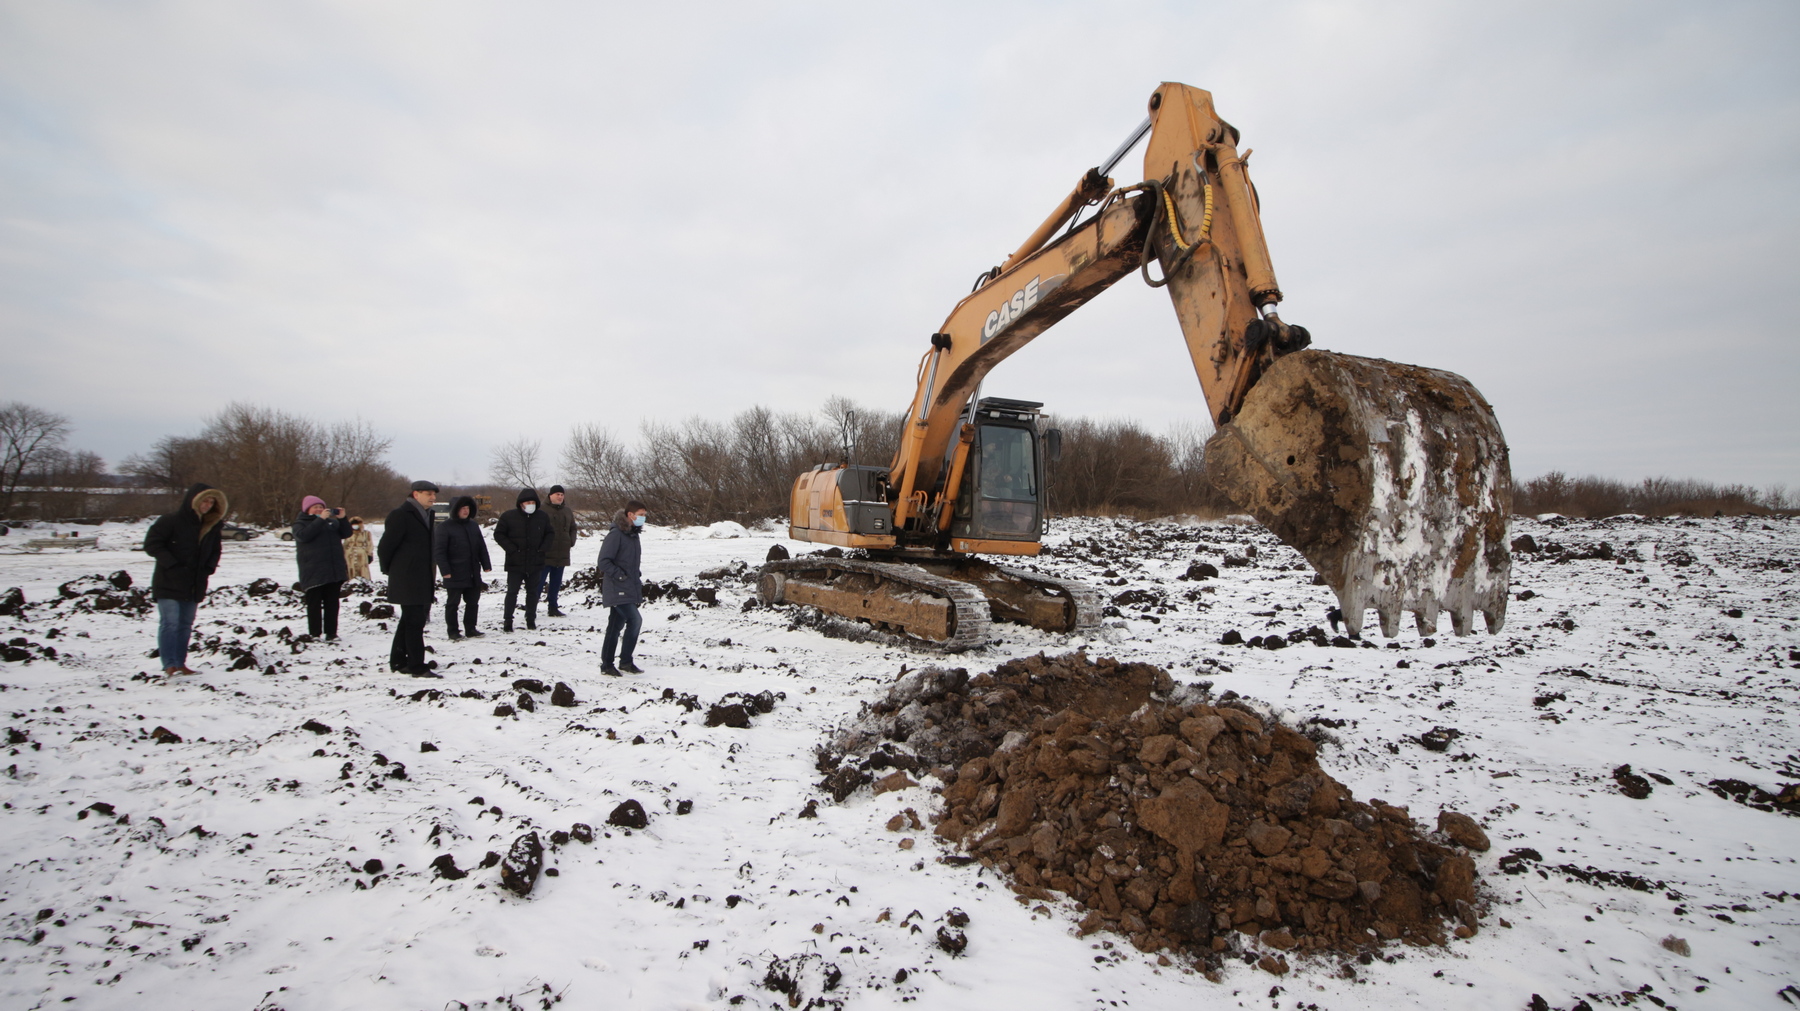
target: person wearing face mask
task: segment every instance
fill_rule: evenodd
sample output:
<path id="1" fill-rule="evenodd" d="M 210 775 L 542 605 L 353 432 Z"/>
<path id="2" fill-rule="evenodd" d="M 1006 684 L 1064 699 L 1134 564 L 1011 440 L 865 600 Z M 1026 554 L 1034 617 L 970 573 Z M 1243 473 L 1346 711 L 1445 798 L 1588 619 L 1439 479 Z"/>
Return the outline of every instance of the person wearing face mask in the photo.
<path id="1" fill-rule="evenodd" d="M 541 572 L 554 539 L 554 532 L 549 518 L 538 509 L 538 495 L 534 488 L 524 488 L 518 495 L 515 508 L 502 515 L 494 530 L 494 540 L 504 550 L 507 582 L 503 631 L 513 632 L 513 617 L 521 584 L 526 590 L 525 619 L 527 629 L 535 629 L 536 615 Z"/>
<path id="2" fill-rule="evenodd" d="M 351 517 L 349 521 L 350 535 L 342 543 L 346 563 L 347 579 L 371 580 L 370 563 L 373 556 L 373 541 L 371 535 L 364 527 L 364 520 L 360 517 Z"/>
<path id="3" fill-rule="evenodd" d="M 434 537 L 434 561 L 439 570 L 446 593 L 446 614 L 449 638 L 453 641 L 466 637 L 478 637 L 484 634 L 477 627 L 477 615 L 480 596 L 485 586 L 480 574 L 492 568 L 485 540 L 475 518 L 476 502 L 471 496 L 461 496 L 454 501 L 450 518 L 436 526 Z M 458 622 L 459 607 L 464 613 L 461 627 Z"/>
<path id="4" fill-rule="evenodd" d="M 602 673 L 611 676 L 644 673 L 634 663 L 634 654 L 641 625 L 639 607 L 643 598 L 640 567 L 641 553 L 641 534 L 647 518 L 647 508 L 638 500 L 631 500 L 613 518 L 613 522 L 600 551 L 598 567 L 602 585 L 602 604 L 611 609 L 603 641 Z M 615 655 L 620 661 L 615 668 Z"/>

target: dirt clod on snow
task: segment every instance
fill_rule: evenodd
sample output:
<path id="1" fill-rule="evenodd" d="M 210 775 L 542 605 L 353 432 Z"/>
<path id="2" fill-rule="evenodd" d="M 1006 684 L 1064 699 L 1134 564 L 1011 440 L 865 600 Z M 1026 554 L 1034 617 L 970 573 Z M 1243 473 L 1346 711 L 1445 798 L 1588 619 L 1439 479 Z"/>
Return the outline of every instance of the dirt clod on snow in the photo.
<path id="1" fill-rule="evenodd" d="M 935 833 L 1011 879 L 1015 892 L 1040 901 L 1067 895 L 1087 910 L 1082 932 L 1106 929 L 1126 934 L 1141 951 L 1183 950 L 1211 964 L 1255 938 L 1262 949 L 1347 951 L 1394 939 L 1442 944 L 1459 924 L 1472 934 L 1477 904 L 1475 865 L 1464 847 L 1486 849 L 1487 838 L 1472 818 L 1446 811 L 1433 838 L 1400 807 L 1358 800 L 1318 766 L 1318 742 L 1260 714 L 1241 700 L 1214 699 L 1200 688 L 1179 689 L 1160 667 L 1075 654 L 1017 659 L 971 678 L 965 670 L 930 668 L 906 674 L 820 753 L 821 786 L 841 800 L 859 786 L 926 769 L 947 783 Z"/>

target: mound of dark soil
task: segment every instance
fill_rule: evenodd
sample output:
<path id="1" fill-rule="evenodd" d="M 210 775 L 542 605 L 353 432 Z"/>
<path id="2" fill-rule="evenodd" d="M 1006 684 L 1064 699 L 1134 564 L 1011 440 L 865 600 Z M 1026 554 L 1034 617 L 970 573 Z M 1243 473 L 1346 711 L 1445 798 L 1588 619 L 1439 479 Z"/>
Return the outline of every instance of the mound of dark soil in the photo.
<path id="1" fill-rule="evenodd" d="M 1063 892 L 1088 910 L 1083 930 L 1111 929 L 1126 934 L 1141 951 L 1183 950 L 1212 963 L 1256 937 L 1263 949 L 1343 951 L 1401 938 L 1416 944 L 1445 943 L 1448 927 L 1467 937 L 1476 930 L 1476 873 L 1469 854 L 1442 834 L 1430 839 L 1404 808 L 1357 800 L 1317 765 L 1317 741 L 1259 714 L 1239 699 L 1214 699 L 1199 688 L 1179 691 L 1161 668 L 1075 654 L 1017 659 L 971 679 L 964 670 L 927 669 L 905 675 L 820 755 L 827 788 L 842 799 L 882 768 L 930 769 L 946 783 L 936 833 L 1010 879 L 1018 894 L 1043 900 Z"/>

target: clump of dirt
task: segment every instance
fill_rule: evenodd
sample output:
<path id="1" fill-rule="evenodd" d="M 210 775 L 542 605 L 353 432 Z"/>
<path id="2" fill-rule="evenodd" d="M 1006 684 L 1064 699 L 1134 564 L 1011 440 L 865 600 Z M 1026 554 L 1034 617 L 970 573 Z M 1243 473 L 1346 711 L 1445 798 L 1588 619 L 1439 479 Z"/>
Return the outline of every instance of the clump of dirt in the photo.
<path id="1" fill-rule="evenodd" d="M 1415 944 L 1447 943 L 1447 931 L 1466 938 L 1478 930 L 1475 864 L 1450 833 L 1430 834 L 1401 807 L 1357 800 L 1317 765 L 1318 741 L 1261 714 L 1231 692 L 1215 699 L 1203 688 L 1177 689 L 1165 670 L 1077 653 L 1016 659 L 972 678 L 965 670 L 932 668 L 903 674 L 885 699 L 872 705 L 819 754 L 825 787 L 841 800 L 884 768 L 932 772 L 946 784 L 935 833 L 949 845 L 1007 876 L 1018 894 L 1045 901 L 1064 893 L 1087 911 L 1082 931 L 1115 930 L 1144 951 L 1183 950 L 1208 964 L 1252 950 L 1349 952 L 1399 938 Z"/>

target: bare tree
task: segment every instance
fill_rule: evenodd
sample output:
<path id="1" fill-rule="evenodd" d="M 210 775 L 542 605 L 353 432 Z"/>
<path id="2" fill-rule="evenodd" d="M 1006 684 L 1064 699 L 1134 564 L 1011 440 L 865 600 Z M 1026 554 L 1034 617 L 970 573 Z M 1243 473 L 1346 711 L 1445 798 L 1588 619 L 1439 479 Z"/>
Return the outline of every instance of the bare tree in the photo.
<path id="1" fill-rule="evenodd" d="M 60 451 L 69 431 L 69 418 L 16 400 L 0 406 L 0 516 L 10 516 L 21 479 L 27 474 L 42 471 L 53 454 Z"/>
<path id="2" fill-rule="evenodd" d="M 632 462 L 629 450 L 600 425 L 589 423 L 575 426 L 561 454 L 560 468 L 567 482 L 572 486 L 605 498 L 619 497 L 629 484 Z"/>
<path id="3" fill-rule="evenodd" d="M 335 423 L 325 434 L 320 464 L 325 481 L 322 487 L 335 503 L 349 503 L 363 493 L 373 490 L 373 485 L 384 482 L 391 475 L 384 458 L 392 444 L 392 439 L 376 432 L 368 422 L 359 420 Z"/>
<path id="4" fill-rule="evenodd" d="M 306 419 L 269 408 L 234 402 L 209 421 L 199 437 L 209 445 L 214 478 L 229 494 L 235 513 L 257 522 L 277 524 L 290 519 L 298 510 L 300 498 L 314 489 L 321 472 L 320 459 L 324 438 L 318 426 Z"/>
<path id="5" fill-rule="evenodd" d="M 497 447 L 492 452 L 490 462 L 490 478 L 500 484 L 508 484 L 520 487 L 537 487 L 540 471 L 541 441 L 521 436 L 515 440 Z"/>
<path id="6" fill-rule="evenodd" d="M 58 449 L 45 455 L 40 467 L 34 470 L 33 481 L 39 485 L 61 489 L 80 489 L 91 488 L 98 484 L 105 471 L 104 461 L 98 454 L 88 451 L 70 451 Z"/>
<path id="7" fill-rule="evenodd" d="M 887 466 L 891 464 L 898 448 L 905 412 L 873 410 L 861 406 L 843 396 L 833 396 L 827 400 L 820 412 L 835 434 L 834 447 L 842 457 L 845 443 L 849 446 L 850 464 Z"/>
<path id="8" fill-rule="evenodd" d="M 137 477 L 159 488 L 182 490 L 198 480 L 206 465 L 207 446 L 199 439 L 171 435 L 160 438 L 146 454 L 128 456 L 120 465 L 120 473 Z"/>
<path id="9" fill-rule="evenodd" d="M 162 487 L 180 490 L 200 480 L 226 489 L 236 514 L 258 523 L 279 524 L 293 519 L 303 495 L 317 494 L 352 511 L 379 508 L 380 500 L 394 494 L 395 475 L 384 459 L 392 441 L 361 420 L 327 426 L 306 418 L 254 405 L 234 403 L 210 419 L 197 437 L 168 436 L 158 440 L 149 453 L 125 459 L 120 470 Z"/>
<path id="10" fill-rule="evenodd" d="M 1141 513 L 1172 512 L 1186 504 L 1178 501 L 1181 489 L 1176 479 L 1174 447 L 1131 421 L 1096 422 L 1080 417 L 1062 424 L 1062 458 L 1054 467 L 1050 488 L 1055 510 L 1062 515 L 1102 514 L 1122 511 Z"/>

